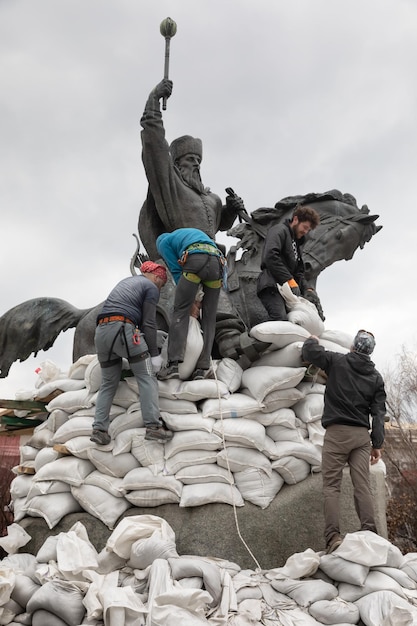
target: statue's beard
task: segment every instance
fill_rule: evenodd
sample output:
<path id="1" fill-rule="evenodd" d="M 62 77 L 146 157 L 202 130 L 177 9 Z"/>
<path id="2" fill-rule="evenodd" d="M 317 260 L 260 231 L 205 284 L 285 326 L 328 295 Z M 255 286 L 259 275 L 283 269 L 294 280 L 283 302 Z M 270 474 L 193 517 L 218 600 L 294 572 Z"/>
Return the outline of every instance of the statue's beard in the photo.
<path id="1" fill-rule="evenodd" d="M 189 169 L 179 168 L 181 176 L 184 181 L 187 185 L 193 189 L 198 193 L 201 194 L 205 192 L 205 188 L 202 182 L 199 170 L 193 170 L 191 173 Z"/>

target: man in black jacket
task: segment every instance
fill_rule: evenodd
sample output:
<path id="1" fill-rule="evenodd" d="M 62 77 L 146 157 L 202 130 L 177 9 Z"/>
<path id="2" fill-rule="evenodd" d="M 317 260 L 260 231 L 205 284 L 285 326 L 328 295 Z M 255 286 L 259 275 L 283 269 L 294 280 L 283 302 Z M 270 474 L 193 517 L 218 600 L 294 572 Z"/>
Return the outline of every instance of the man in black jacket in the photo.
<path id="1" fill-rule="evenodd" d="M 261 265 L 261 272 L 258 278 L 257 287 L 257 294 L 268 313 L 269 319 L 274 321 L 287 320 L 287 314 L 285 302 L 279 291 L 278 286 L 287 283 L 295 295 L 304 295 L 306 290 L 304 282 L 304 264 L 302 258 L 302 249 L 307 233 L 318 225 L 320 220 L 319 214 L 312 208 L 308 206 L 299 206 L 295 209 L 292 219 L 272 227 L 266 236 Z"/>
<path id="2" fill-rule="evenodd" d="M 326 429 L 322 454 L 322 471 L 326 545 L 328 554 L 334 551 L 342 542 L 339 524 L 339 500 L 343 468 L 348 463 L 354 490 L 354 503 L 362 529 L 377 532 L 375 521 L 369 475 L 369 464 L 375 464 L 381 457 L 381 450 L 384 440 L 385 403 L 386 397 L 383 379 L 370 358 L 375 346 L 374 336 L 369 332 L 360 329 L 356 335 L 349 353 L 343 354 L 326 350 L 320 345 L 317 337 L 312 336 L 303 343 L 302 358 L 322 369 L 327 375 L 322 425 Z M 372 416 L 372 425 L 368 417 Z"/>

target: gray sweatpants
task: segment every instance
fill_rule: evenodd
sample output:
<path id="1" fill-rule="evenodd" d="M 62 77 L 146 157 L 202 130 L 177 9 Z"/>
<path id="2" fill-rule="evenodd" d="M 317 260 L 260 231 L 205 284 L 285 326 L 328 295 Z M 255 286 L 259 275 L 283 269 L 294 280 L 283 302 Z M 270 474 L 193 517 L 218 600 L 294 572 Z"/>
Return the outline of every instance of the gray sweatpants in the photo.
<path id="1" fill-rule="evenodd" d="M 111 405 L 119 384 L 122 370 L 122 358 L 126 358 L 129 362 L 131 370 L 135 377 L 139 390 L 139 398 L 143 420 L 146 426 L 161 425 L 158 397 L 158 385 L 156 377 L 153 371 L 151 360 L 145 340 L 142 334 L 139 346 L 133 343 L 133 335 L 136 328 L 131 324 L 117 321 L 98 325 L 95 334 L 95 343 L 97 354 L 101 367 L 102 380 L 96 403 L 95 416 L 92 429 L 107 431 L 110 423 L 109 416 Z"/>

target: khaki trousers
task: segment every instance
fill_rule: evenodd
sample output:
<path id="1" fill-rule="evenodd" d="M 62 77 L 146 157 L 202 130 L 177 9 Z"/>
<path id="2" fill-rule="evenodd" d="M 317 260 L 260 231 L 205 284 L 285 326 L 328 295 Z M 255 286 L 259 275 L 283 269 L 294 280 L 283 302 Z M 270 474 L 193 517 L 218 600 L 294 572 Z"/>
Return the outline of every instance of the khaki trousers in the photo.
<path id="1" fill-rule="evenodd" d="M 333 424 L 326 428 L 322 453 L 322 471 L 325 529 L 324 533 L 327 545 L 335 534 L 340 534 L 340 494 L 344 465 L 349 464 L 351 478 L 354 490 L 354 501 L 355 509 L 360 520 L 361 530 L 370 530 L 376 533 L 372 495 L 370 487 L 370 478 L 369 474 L 371 445 L 369 432 L 365 427 L 361 427 Z"/>

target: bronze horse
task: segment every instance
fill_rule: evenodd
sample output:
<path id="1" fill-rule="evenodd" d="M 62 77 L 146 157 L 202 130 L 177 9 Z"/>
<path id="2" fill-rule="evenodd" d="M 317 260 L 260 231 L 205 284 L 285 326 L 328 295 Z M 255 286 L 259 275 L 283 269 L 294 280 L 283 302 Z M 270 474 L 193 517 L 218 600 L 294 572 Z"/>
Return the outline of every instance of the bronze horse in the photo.
<path id="1" fill-rule="evenodd" d="M 322 194 L 311 193 L 304 196 L 292 196 L 279 201 L 274 208 L 260 208 L 249 214 L 241 215 L 241 222 L 227 233 L 240 239 L 239 245 L 232 248 L 228 253 L 229 275 L 228 283 L 230 314 L 241 318 L 248 328 L 266 320 L 266 313 L 256 295 L 256 280 L 260 270 L 260 263 L 263 241 L 267 228 L 290 217 L 295 206 L 300 203 L 312 205 L 320 213 L 321 224 L 309 234 L 303 253 L 308 283 L 315 288 L 318 275 L 327 267 L 339 260 L 350 260 L 358 248 L 362 248 L 382 227 L 374 225 L 379 215 L 370 215 L 366 204 L 359 209 L 353 196 L 333 190 Z M 83 355 L 95 353 L 94 336 L 97 315 L 102 303 L 93 308 L 80 310 L 63 300 L 54 298 L 35 298 L 16 306 L 0 317 L 0 378 L 6 378 L 12 364 L 18 360 L 23 361 L 31 355 L 50 348 L 60 333 L 70 328 L 76 328 L 73 347 L 73 362 Z M 168 326 L 170 306 L 174 287 L 168 283 L 163 292 L 158 310 L 158 327 L 166 332 Z M 131 263 L 131 273 L 140 263 L 135 258 L 135 263 Z M 238 247 L 243 251 L 241 258 L 237 260 Z"/>

